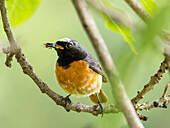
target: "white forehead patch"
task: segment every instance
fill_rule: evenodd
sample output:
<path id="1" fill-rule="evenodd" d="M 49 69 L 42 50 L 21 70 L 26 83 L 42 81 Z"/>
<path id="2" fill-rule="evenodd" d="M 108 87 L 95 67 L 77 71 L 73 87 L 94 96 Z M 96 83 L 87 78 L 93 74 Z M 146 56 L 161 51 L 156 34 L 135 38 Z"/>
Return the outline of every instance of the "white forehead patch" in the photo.
<path id="1" fill-rule="evenodd" d="M 72 39 L 68 38 L 62 38 L 64 39 L 60 39 L 59 41 L 64 42 L 71 42 Z"/>

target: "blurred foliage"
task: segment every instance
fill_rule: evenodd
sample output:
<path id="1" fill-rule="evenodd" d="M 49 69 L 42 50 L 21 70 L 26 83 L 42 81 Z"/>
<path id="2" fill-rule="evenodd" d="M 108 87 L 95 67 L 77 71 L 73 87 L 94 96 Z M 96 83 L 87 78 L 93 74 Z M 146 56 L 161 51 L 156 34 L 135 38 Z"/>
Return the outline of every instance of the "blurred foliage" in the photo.
<path id="1" fill-rule="evenodd" d="M 124 118 L 122 113 L 114 114 L 105 114 L 103 118 L 94 116 L 86 113 L 66 112 L 63 107 L 58 106 L 47 96 L 41 93 L 34 83 L 28 76 L 24 75 L 18 63 L 14 60 L 13 65 L 11 69 L 7 68 L 4 64 L 6 58 L 4 54 L 0 52 L 0 127 L 5 128 L 48 128 L 46 127 L 54 128 L 58 127 L 65 128 L 109 128 L 113 127 L 118 128 L 128 128 L 127 123 Z M 50 88 L 60 95 L 66 96 L 67 94 L 61 89 L 56 80 L 54 72 L 57 56 L 54 50 L 49 50 L 42 47 L 45 42 L 54 42 L 61 38 L 67 37 L 72 38 L 78 41 L 87 48 L 89 52 L 97 58 L 94 50 L 80 22 L 74 7 L 70 1 L 66 0 L 42 0 L 34 15 L 23 24 L 13 29 L 15 36 L 28 60 L 33 66 L 34 70 L 43 81 L 48 84 Z M 160 50 L 161 49 L 160 42 L 154 43 L 156 33 L 157 35 L 163 27 L 170 31 L 169 18 L 170 5 L 168 0 L 164 1 L 158 0 L 156 2 L 158 6 L 159 13 L 154 18 L 148 25 L 144 25 L 142 21 L 130 7 L 123 1 L 112 0 L 111 3 L 125 11 L 129 15 L 133 22 L 136 21 L 141 29 L 137 31 L 132 31 L 135 41 L 134 45 L 138 51 L 138 55 L 135 55 L 129 48 L 128 44 L 124 42 L 121 35 L 108 30 L 106 27 L 102 16 L 98 15 L 94 9 L 90 8 L 99 29 L 105 41 L 119 71 L 121 79 L 125 86 L 127 92 L 130 98 L 134 97 L 137 93 L 137 91 L 142 89 L 145 84 L 149 81 L 151 75 L 157 72 L 161 62 L 165 58 Z M 146 114 L 149 118 L 148 122 L 143 122 L 144 126 L 148 128 L 168 128 L 170 119 L 169 115 L 170 109 L 169 104 L 167 109 L 156 108 L 149 111 L 142 111 L 141 113 Z M 169 75 L 165 74 L 159 84 L 152 91 L 147 94 L 141 102 L 152 101 L 159 98 L 162 94 L 165 86 L 169 79 Z M 109 104 L 114 103 L 114 99 L 112 99 L 111 88 L 108 82 L 107 84 L 103 84 L 103 89 L 109 98 Z M 84 104 L 92 105 L 92 104 L 88 97 L 82 98 L 71 96 L 71 100 L 74 102 L 80 102 Z M 4 33 L 0 31 L 0 47 L 9 45 L 8 44 L 6 37 Z M 29 2 L 26 0 L 22 0 L 22 2 Z"/>
<path id="2" fill-rule="evenodd" d="M 127 27 L 119 23 L 118 23 L 115 21 L 108 15 L 104 13 L 102 13 L 103 19 L 104 17 L 106 27 L 112 31 L 115 32 L 119 33 L 124 39 L 125 42 L 129 42 L 128 43 L 132 51 L 136 54 L 137 54 L 137 52 L 135 48 L 132 43 L 134 42 L 134 39 L 131 34 L 131 28 L 130 30 L 131 24 Z M 117 12 L 121 12 L 119 13 L 123 15 L 121 16 L 124 17 L 130 24 L 131 22 L 128 15 L 127 14 L 127 13 L 119 8 L 114 7 L 110 1 L 108 0 L 100 0 L 101 3 L 107 5 L 106 7 L 110 7 L 111 8 Z"/>
<path id="3" fill-rule="evenodd" d="M 169 6 L 170 8 L 170 3 L 167 3 L 165 6 L 161 7 L 159 13 L 155 15 L 151 21 L 150 20 L 147 26 L 141 33 L 141 37 L 138 42 L 143 46 L 141 46 L 141 50 L 143 49 L 152 48 L 154 50 L 161 50 L 159 49 L 163 46 L 161 46 L 160 40 L 158 40 L 158 35 L 160 35 L 161 34 L 163 29 L 167 29 L 167 31 L 169 27 L 169 23 L 170 17 L 168 16 L 170 12 Z M 156 42 L 156 46 L 155 44 Z M 158 41 L 155 41 L 156 40 Z"/>
<path id="4" fill-rule="evenodd" d="M 157 7 L 156 3 L 152 0 L 140 0 L 140 1 L 147 12 L 150 16 L 154 16 L 155 12 L 157 12 Z"/>
<path id="5" fill-rule="evenodd" d="M 17 26 L 21 24 L 27 20 L 33 15 L 37 8 L 40 2 L 40 0 L 7 0 L 6 2 L 8 10 L 8 14 L 11 25 L 11 26 L 15 27 L 13 26 Z"/>
<path id="6" fill-rule="evenodd" d="M 137 54 L 137 52 L 134 47 L 132 43 L 134 40 L 134 39 L 131 35 L 131 30 L 128 28 L 113 21 L 112 18 L 111 18 L 105 14 L 103 12 L 102 15 L 105 21 L 106 27 L 110 29 L 111 31 L 116 32 L 123 36 L 124 40 L 127 42 L 128 42 L 129 45 L 132 51 L 136 54 Z"/>

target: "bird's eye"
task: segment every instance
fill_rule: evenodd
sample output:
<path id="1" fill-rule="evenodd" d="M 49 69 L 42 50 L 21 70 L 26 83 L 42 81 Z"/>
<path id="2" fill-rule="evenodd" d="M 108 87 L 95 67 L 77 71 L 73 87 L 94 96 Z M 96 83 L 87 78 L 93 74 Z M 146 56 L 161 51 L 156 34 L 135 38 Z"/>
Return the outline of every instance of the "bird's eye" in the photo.
<path id="1" fill-rule="evenodd" d="M 68 49 L 69 49 L 73 47 L 73 44 L 69 43 L 66 45 L 67 50 Z"/>

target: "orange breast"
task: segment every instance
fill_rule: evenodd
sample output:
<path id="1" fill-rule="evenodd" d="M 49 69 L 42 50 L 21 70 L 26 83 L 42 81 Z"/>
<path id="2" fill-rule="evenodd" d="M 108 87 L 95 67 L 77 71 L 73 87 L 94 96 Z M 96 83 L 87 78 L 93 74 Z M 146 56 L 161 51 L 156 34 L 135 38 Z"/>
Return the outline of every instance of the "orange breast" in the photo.
<path id="1" fill-rule="evenodd" d="M 65 69 L 57 64 L 56 65 L 56 71 L 55 69 L 56 77 L 57 79 L 59 84 L 67 93 L 72 94 L 76 96 L 82 97 L 83 96 L 88 96 L 95 93 L 95 92 L 99 92 L 101 88 L 102 82 L 102 76 L 95 72 L 91 69 L 88 66 L 87 62 L 80 60 L 79 61 L 75 61 L 71 63 L 69 68 Z"/>

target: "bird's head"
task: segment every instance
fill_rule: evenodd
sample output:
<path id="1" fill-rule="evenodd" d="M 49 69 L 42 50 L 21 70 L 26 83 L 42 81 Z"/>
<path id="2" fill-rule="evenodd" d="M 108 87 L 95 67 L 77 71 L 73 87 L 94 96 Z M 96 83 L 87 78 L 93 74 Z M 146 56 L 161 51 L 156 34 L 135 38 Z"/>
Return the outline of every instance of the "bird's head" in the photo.
<path id="1" fill-rule="evenodd" d="M 85 58 L 88 54 L 88 52 L 85 48 L 84 46 L 83 46 L 78 42 L 72 39 L 68 38 L 64 38 L 62 39 L 61 39 L 55 43 L 48 43 L 44 44 L 46 48 L 52 48 L 56 50 L 59 57 L 63 58 L 68 59 L 80 60 Z"/>

